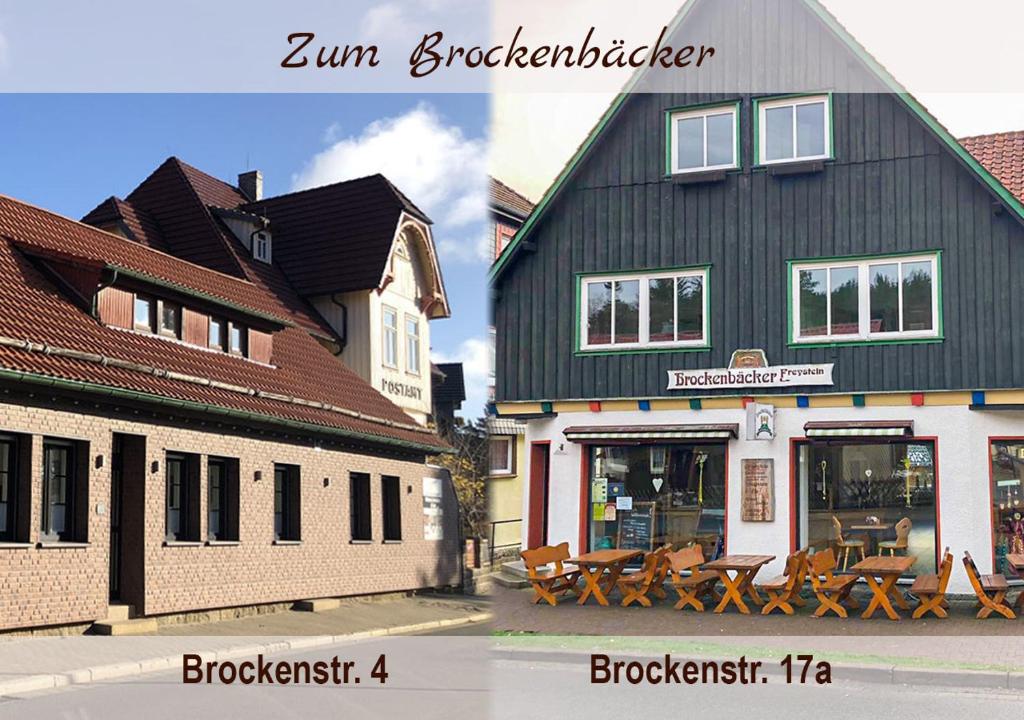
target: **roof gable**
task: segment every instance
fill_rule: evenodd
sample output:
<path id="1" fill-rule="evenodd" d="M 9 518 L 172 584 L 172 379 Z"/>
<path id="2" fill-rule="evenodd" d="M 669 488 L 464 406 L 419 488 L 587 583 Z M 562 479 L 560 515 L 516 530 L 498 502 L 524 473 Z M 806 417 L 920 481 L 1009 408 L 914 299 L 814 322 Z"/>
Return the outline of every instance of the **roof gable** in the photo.
<path id="1" fill-rule="evenodd" d="M 892 94 L 935 135 L 938 140 L 1001 202 L 1024 224 L 1024 200 L 1008 190 L 995 176 L 954 138 L 949 131 L 880 64 L 838 21 L 818 0 L 774 0 L 757 9 L 764 12 L 782 15 L 778 8 L 785 8 L 791 21 L 801 16 L 792 14 L 805 7 L 809 12 L 802 14 L 817 20 L 867 74 L 859 80 L 861 91 L 887 92 Z M 623 110 L 631 93 L 645 90 L 645 77 L 650 69 L 642 68 L 637 70 L 605 111 L 549 187 L 509 244 L 491 267 L 488 278 L 492 284 L 498 281 L 514 261 L 538 225 L 548 213 L 591 152 Z M 735 32 L 735 18 L 742 13 L 725 0 L 687 0 L 672 22 L 666 35 L 671 42 L 684 28 L 684 23 L 698 7 L 711 7 L 724 18 L 716 30 L 732 34 L 734 42 L 746 35 Z M 745 69 L 740 64 L 729 68 L 736 88 Z M 757 55 L 747 47 L 745 53 L 748 59 Z M 757 70 L 762 74 L 772 71 L 762 67 Z M 858 81 L 851 81 L 851 86 L 858 86 Z M 753 18 L 742 15 L 752 22 Z"/>

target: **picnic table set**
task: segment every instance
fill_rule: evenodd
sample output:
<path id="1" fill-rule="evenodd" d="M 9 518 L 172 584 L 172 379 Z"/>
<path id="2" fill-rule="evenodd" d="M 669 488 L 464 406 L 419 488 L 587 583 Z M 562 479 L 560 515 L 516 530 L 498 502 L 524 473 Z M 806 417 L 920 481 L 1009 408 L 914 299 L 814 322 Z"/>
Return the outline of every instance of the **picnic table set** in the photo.
<path id="1" fill-rule="evenodd" d="M 751 613 L 750 602 L 766 616 L 777 609 L 789 616 L 808 602 L 800 595 L 808 580 L 818 604 L 813 616 L 822 617 L 830 613 L 846 619 L 850 610 L 860 610 L 860 602 L 850 594 L 857 582 L 862 579 L 872 595 L 860 617 L 870 619 L 880 611 L 893 622 L 901 619 L 899 611 L 911 611 L 907 598 L 896 582 L 909 573 L 917 559 L 915 555 L 867 555 L 847 569 L 831 547 L 812 553 L 807 547 L 788 556 L 783 574 L 763 582 L 755 581 L 760 570 L 777 558 L 773 555 L 753 554 L 727 554 L 705 563 L 702 547 L 696 544 L 674 551 L 669 543 L 649 552 L 637 549 L 601 549 L 570 556 L 568 542 L 521 552 L 534 593 L 533 602 L 555 606 L 563 597 L 574 597 L 580 606 L 592 599 L 600 606 L 609 606 L 612 593 L 619 591 L 622 606 L 652 607 L 653 599 L 666 599 L 666 582 L 678 595 L 674 610 L 689 608 L 704 613 L 706 599 L 714 603 L 714 613 L 722 613 L 731 605 L 744 616 Z M 1003 575 L 981 575 L 969 553 L 964 552 L 963 565 L 979 602 L 978 618 L 986 618 L 995 613 L 1011 620 L 1016 617 L 1013 607 L 1024 608 L 1024 592 L 1011 604 L 1007 598 L 1010 585 Z M 909 589 L 917 604 L 911 615 L 915 620 L 930 614 L 945 619 L 949 605 L 945 598 L 954 558 L 946 547 L 937 573 L 917 575 Z M 1024 579 L 1024 554 L 1009 554 L 1006 562 Z M 640 569 L 629 570 L 639 560 Z"/>

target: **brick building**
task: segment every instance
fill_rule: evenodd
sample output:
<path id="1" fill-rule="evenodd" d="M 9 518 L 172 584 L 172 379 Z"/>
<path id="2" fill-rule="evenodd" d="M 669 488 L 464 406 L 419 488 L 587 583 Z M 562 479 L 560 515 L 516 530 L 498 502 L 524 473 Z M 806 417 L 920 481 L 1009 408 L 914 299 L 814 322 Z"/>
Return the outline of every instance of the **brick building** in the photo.
<path id="1" fill-rule="evenodd" d="M 108 198 L 80 223 L 0 195 L 0 630 L 82 624 L 107 617 L 111 603 L 129 605 L 140 616 L 442 586 L 458 582 L 457 507 L 444 477 L 426 463 L 429 456 L 447 449 L 423 414 L 395 404 L 339 357 L 355 336 L 341 332 L 315 308 L 321 296 L 334 294 L 322 281 L 314 297 L 297 288 L 299 239 L 326 231 L 322 224 L 339 221 L 300 192 L 277 198 L 274 213 L 252 205 L 262 200 L 258 174 L 246 174 L 234 188 L 171 157 L 124 200 Z M 396 246 L 426 270 L 413 272 L 413 296 L 427 319 L 448 313 L 429 231 L 429 220 L 381 176 L 358 181 L 362 247 L 379 246 L 382 269 Z M 430 347 L 414 310 L 405 316 L 409 356 Z M 413 384 L 418 361 L 410 359 L 405 371 Z M 395 279 L 380 274 L 378 296 Z M 275 216 L 288 217 L 276 235 Z M 312 248 L 306 264 L 319 264 Z"/>

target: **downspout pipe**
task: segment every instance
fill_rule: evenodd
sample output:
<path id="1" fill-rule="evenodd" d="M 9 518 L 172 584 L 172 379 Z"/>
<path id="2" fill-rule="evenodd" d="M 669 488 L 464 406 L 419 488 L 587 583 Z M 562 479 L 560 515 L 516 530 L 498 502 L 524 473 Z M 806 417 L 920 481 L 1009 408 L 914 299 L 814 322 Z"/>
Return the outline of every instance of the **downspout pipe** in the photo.
<path id="1" fill-rule="evenodd" d="M 98 321 L 100 321 L 98 309 L 98 299 L 102 290 L 115 284 L 118 278 L 118 270 L 115 268 L 106 268 L 103 272 L 99 283 L 92 297 L 91 316 Z M 109 275 L 109 279 L 104 278 Z"/>

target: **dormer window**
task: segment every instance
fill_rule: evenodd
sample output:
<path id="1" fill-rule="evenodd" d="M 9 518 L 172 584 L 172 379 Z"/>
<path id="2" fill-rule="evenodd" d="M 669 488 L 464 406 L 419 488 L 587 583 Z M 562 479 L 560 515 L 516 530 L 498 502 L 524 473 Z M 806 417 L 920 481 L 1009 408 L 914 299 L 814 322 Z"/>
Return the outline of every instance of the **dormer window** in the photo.
<path id="1" fill-rule="evenodd" d="M 225 320 L 220 318 L 211 318 L 209 326 L 208 343 L 210 348 L 224 351 L 226 350 L 227 330 L 227 324 Z"/>
<path id="2" fill-rule="evenodd" d="M 229 333 L 229 352 L 237 355 L 246 356 L 247 348 L 247 333 L 245 327 L 235 323 L 231 323 Z"/>
<path id="3" fill-rule="evenodd" d="M 159 324 L 159 332 L 163 335 L 176 338 L 180 338 L 181 318 L 181 306 L 165 301 L 160 301 Z"/>
<path id="4" fill-rule="evenodd" d="M 252 250 L 254 258 L 258 260 L 269 264 L 271 261 L 271 238 L 269 233 L 260 230 L 253 237 L 253 243 Z"/>
<path id="5" fill-rule="evenodd" d="M 136 294 L 134 299 L 133 322 L 135 329 L 147 332 L 152 332 L 153 326 L 154 310 L 155 304 L 152 298 L 142 295 Z"/>

